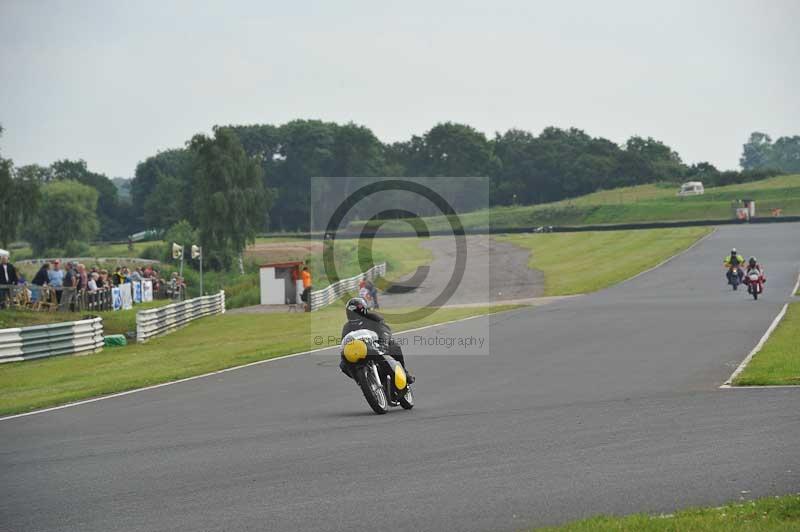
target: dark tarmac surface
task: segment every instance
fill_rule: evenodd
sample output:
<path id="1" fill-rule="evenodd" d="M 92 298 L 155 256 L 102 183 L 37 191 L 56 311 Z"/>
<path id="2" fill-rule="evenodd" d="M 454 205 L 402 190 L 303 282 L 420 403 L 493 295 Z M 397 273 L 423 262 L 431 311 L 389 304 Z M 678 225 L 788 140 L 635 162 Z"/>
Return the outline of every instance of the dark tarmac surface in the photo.
<path id="1" fill-rule="evenodd" d="M 415 409 L 374 416 L 355 385 L 338 372 L 336 352 L 299 356 L 117 398 L 0 422 L 0 530 L 129 530 L 511 530 L 563 522 L 600 513 L 670 512 L 676 509 L 800 491 L 800 389 L 718 389 L 757 342 L 789 297 L 800 263 L 800 223 L 722 228 L 695 248 L 658 269 L 604 291 L 535 308 L 441 326 L 406 335 L 409 364 L 418 377 Z M 764 260 L 768 281 L 763 298 L 756 302 L 725 287 L 721 260 L 733 245 Z M 467 356 L 457 349 L 420 347 L 427 339 L 480 337 L 486 341 L 485 355 Z"/>

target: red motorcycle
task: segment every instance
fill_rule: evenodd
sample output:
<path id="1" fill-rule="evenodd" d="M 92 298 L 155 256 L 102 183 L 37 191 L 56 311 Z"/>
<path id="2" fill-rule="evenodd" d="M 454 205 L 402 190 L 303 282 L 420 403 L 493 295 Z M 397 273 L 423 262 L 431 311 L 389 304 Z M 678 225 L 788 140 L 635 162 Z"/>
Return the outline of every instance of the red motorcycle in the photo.
<path id="1" fill-rule="evenodd" d="M 755 301 L 757 300 L 759 295 L 763 292 L 763 287 L 765 279 L 762 273 L 758 269 L 748 270 L 745 276 L 744 281 L 748 288 L 748 293 L 752 295 Z"/>

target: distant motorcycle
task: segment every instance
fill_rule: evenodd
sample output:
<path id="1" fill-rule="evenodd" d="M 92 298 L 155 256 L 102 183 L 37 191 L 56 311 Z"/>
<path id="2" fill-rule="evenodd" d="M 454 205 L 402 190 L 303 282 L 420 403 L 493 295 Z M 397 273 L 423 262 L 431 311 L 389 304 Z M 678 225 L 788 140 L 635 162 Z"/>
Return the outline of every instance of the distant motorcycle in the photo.
<path id="1" fill-rule="evenodd" d="M 739 284 L 742 282 L 743 277 L 741 269 L 737 267 L 730 267 L 727 273 L 728 284 L 731 285 L 733 290 L 737 292 Z"/>
<path id="2" fill-rule="evenodd" d="M 755 270 L 750 270 L 746 275 L 745 279 L 745 283 L 748 288 L 748 293 L 752 295 L 754 300 L 757 300 L 759 295 L 763 292 L 764 277 L 759 271 Z"/>
<path id="3" fill-rule="evenodd" d="M 414 400 L 412 386 L 407 381 L 407 376 L 401 364 L 391 356 L 387 354 L 380 342 L 376 333 L 366 328 L 348 333 L 341 342 L 341 354 L 351 366 L 351 374 L 359 385 L 366 400 L 376 414 L 386 414 L 390 407 L 400 406 L 408 411 L 414 407 Z"/>

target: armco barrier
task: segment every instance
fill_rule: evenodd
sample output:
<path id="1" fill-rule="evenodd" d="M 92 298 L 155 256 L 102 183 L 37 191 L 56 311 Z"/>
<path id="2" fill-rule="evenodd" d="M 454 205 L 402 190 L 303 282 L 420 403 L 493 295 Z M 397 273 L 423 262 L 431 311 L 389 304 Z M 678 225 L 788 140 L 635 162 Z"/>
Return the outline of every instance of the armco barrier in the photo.
<path id="1" fill-rule="evenodd" d="M 382 263 L 374 266 L 365 272 L 356 276 L 342 280 L 323 289 L 311 292 L 311 311 L 318 310 L 334 302 L 345 293 L 358 290 L 359 281 L 363 279 L 373 279 L 382 276 L 386 274 L 386 263 Z"/>
<path id="2" fill-rule="evenodd" d="M 26 327 L 22 328 L 0 329 L 0 363 L 28 360 L 58 355 L 96 352 L 102 349 L 104 342 L 102 319 L 98 317 L 84 320 Z"/>
<path id="3" fill-rule="evenodd" d="M 223 290 L 217 294 L 199 297 L 149 310 L 137 311 L 137 342 L 145 342 L 151 338 L 168 333 L 188 323 L 193 320 L 201 317 L 225 312 L 225 295 Z"/>

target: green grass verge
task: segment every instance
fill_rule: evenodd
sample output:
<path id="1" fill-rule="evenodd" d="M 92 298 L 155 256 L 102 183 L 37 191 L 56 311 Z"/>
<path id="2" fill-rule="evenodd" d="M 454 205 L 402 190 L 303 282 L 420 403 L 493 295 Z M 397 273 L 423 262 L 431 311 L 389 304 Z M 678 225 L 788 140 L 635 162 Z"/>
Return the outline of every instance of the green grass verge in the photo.
<path id="1" fill-rule="evenodd" d="M 570 233 L 522 234 L 502 236 L 498 239 L 532 250 L 529 267 L 542 271 L 545 276 L 545 295 L 566 295 L 592 292 L 615 284 L 656 265 L 688 247 L 712 230 L 707 227 Z"/>
<path id="2" fill-rule="evenodd" d="M 90 257 L 98 257 L 141 258 L 146 248 L 157 245 L 163 247 L 164 241 L 149 241 L 147 242 L 137 242 L 133 244 L 133 249 L 129 249 L 127 243 L 111 244 L 97 244 L 89 245 L 86 253 L 82 253 L 81 256 Z M 32 250 L 30 246 L 25 245 L 11 250 L 13 260 L 21 260 L 34 258 Z M 64 250 L 51 250 L 58 251 L 57 256 L 64 257 Z"/>
<path id="3" fill-rule="evenodd" d="M 317 348 L 313 340 L 315 336 L 337 336 L 341 333 L 342 311 L 338 306 L 311 313 L 287 313 L 221 315 L 201 319 L 171 334 L 143 344 L 133 344 L 120 348 L 107 348 L 100 353 L 83 356 L 66 356 L 0 365 L 0 415 L 8 415 L 170 381 L 291 353 Z M 494 306 L 490 307 L 444 308 L 427 317 L 405 325 L 397 331 L 515 308 L 515 306 Z"/>
<path id="4" fill-rule="evenodd" d="M 762 348 L 751 360 L 744 370 L 735 380 L 732 384 L 741 386 L 762 385 L 800 385 L 800 302 L 790 304 L 784 317 Z"/>
<path id="5" fill-rule="evenodd" d="M 600 531 L 635 532 L 764 532 L 800 530 L 800 495 L 790 495 L 779 497 L 770 497 L 742 503 L 733 503 L 717 508 L 700 508 L 683 510 L 670 515 L 654 515 L 639 514 L 623 517 L 601 516 L 583 520 L 561 526 L 535 529 L 539 532 L 593 532 Z"/>
<path id="6" fill-rule="evenodd" d="M 432 259 L 432 253 L 421 245 L 424 239 L 413 238 L 380 238 L 372 240 L 337 240 L 334 249 L 334 258 L 338 277 L 342 279 L 354 276 L 364 271 L 370 263 L 369 258 L 375 264 L 387 262 L 387 279 L 397 279 L 415 270 L 418 266 L 429 264 Z M 330 280 L 324 266 L 322 254 L 315 254 L 309 257 L 311 271 L 314 276 L 313 283 L 315 291 L 330 285 Z"/>
<path id="7" fill-rule="evenodd" d="M 80 320 L 92 315 L 103 317 L 104 332 L 106 335 L 115 334 L 123 334 L 127 332 L 136 330 L 136 313 L 141 310 L 145 310 L 166 305 L 173 301 L 167 300 L 159 300 L 135 305 L 131 310 L 109 311 L 92 313 L 88 312 L 81 313 L 75 312 L 37 312 L 21 310 L 6 310 L 0 311 L 0 328 L 12 328 Z"/>

